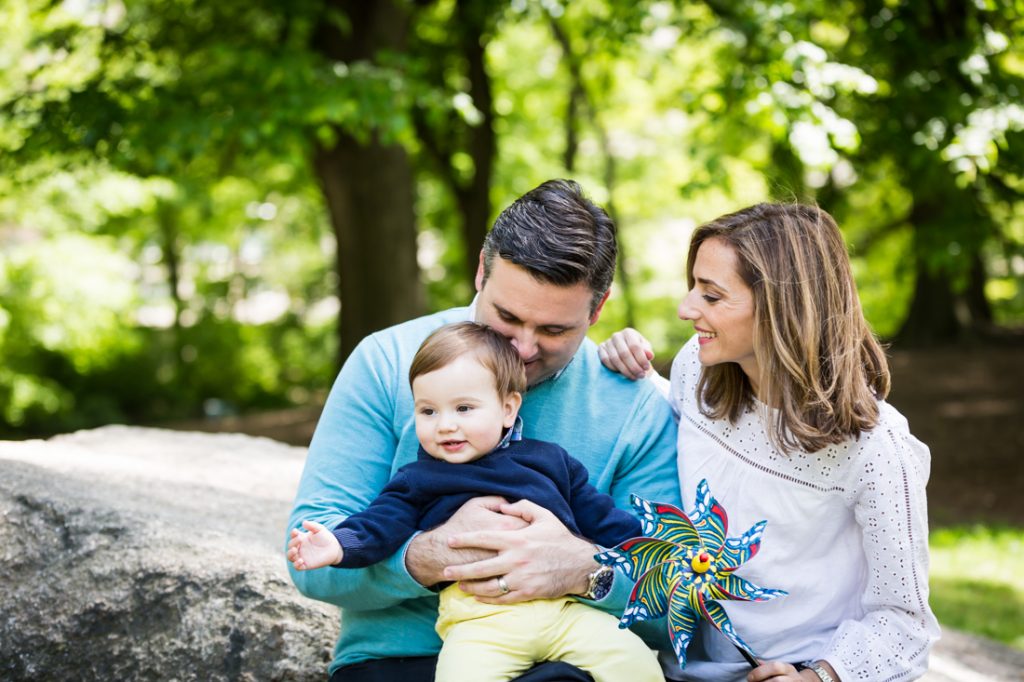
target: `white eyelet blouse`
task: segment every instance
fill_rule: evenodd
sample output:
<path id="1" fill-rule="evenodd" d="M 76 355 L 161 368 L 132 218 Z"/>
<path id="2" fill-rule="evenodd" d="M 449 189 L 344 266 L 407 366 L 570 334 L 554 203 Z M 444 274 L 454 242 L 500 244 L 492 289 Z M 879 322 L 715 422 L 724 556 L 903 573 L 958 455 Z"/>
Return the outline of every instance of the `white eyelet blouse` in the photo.
<path id="1" fill-rule="evenodd" d="M 928 532 L 925 488 L 930 468 L 929 449 L 910 434 L 906 419 L 887 403 L 879 402 L 880 418 L 877 427 L 857 439 L 813 453 L 780 454 L 771 446 L 757 409 L 747 411 L 735 424 L 702 416 L 694 391 L 700 370 L 696 337 L 681 349 L 672 366 L 670 400 L 679 421 L 679 473 L 686 512 L 693 509 L 696 486 L 706 478 L 712 494 L 727 511 L 730 537 L 738 535 L 760 520 L 767 520 L 759 553 L 736 572 L 759 587 L 788 590 L 789 595 L 764 603 L 721 601 L 738 633 L 762 659 L 795 662 L 823 659 L 833 665 L 841 681 L 868 680 L 879 682 L 916 679 L 926 671 L 929 651 L 940 631 L 928 604 Z M 704 622 L 682 679 L 707 680 L 742 679 L 750 669 L 728 641 Z M 665 662 L 666 672 L 678 679 L 678 663 Z"/>

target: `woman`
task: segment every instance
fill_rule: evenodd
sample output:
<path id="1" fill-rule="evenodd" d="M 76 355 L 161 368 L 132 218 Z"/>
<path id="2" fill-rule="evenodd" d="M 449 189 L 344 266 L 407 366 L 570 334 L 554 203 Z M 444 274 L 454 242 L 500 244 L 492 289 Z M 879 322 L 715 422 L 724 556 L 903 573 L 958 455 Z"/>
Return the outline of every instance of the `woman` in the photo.
<path id="1" fill-rule="evenodd" d="M 743 566 L 739 574 L 756 585 L 789 591 L 787 596 L 768 603 L 724 603 L 740 636 L 766 661 L 752 671 L 724 637 L 704 625 L 692 648 L 684 679 L 807 680 L 910 680 L 925 673 L 930 648 L 938 636 L 938 625 L 928 606 L 928 537 L 925 489 L 930 463 L 928 449 L 909 433 L 906 420 L 884 400 L 890 388 L 886 357 L 863 317 L 843 239 L 831 215 L 814 206 L 760 204 L 702 225 L 692 236 L 686 268 L 690 290 L 679 307 L 679 318 L 693 322 L 697 334 L 681 349 L 672 366 L 670 400 L 679 420 L 679 472 L 686 509 L 692 509 L 696 484 L 705 478 L 737 529 L 767 519 L 760 553 Z M 649 369 L 652 354 L 644 338 L 627 329 L 600 346 L 607 366 L 635 377 Z"/>

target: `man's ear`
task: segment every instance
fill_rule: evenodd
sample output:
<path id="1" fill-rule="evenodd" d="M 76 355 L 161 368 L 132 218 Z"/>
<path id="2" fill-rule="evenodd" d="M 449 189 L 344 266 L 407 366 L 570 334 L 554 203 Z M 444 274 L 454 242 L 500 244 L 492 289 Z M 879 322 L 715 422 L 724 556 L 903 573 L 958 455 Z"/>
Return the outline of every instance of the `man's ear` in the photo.
<path id="1" fill-rule="evenodd" d="M 518 392 L 512 392 L 505 397 L 503 407 L 504 411 L 503 418 L 503 427 L 510 428 L 514 425 L 518 411 L 522 403 L 522 395 Z"/>
<path id="2" fill-rule="evenodd" d="M 482 290 L 484 279 L 484 253 L 481 249 L 479 256 L 478 268 L 475 277 L 475 288 L 478 293 Z"/>
<path id="3" fill-rule="evenodd" d="M 589 320 L 589 325 L 594 325 L 598 320 L 602 311 L 603 307 L 605 303 L 608 299 L 610 295 L 610 288 L 601 298 Z"/>

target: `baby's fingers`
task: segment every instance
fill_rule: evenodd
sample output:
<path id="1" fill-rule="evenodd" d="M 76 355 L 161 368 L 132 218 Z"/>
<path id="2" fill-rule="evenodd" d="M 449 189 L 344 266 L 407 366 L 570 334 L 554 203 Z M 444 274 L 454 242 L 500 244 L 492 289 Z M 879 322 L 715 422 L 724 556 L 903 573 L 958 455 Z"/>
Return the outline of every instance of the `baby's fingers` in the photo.
<path id="1" fill-rule="evenodd" d="M 303 528 L 308 531 L 315 533 L 324 532 L 329 532 L 327 528 L 323 525 L 317 522 L 309 520 L 305 520 L 307 521 L 303 521 Z"/>

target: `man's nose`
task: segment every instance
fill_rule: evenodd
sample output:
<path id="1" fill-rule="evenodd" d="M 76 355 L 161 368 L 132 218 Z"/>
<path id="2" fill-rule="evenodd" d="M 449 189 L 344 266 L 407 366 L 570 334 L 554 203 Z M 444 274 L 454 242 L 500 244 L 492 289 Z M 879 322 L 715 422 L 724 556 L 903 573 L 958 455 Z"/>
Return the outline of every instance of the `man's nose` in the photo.
<path id="1" fill-rule="evenodd" d="M 512 345 L 524 361 L 532 360 L 536 356 L 538 349 L 536 335 L 530 331 L 522 330 L 511 339 Z"/>

